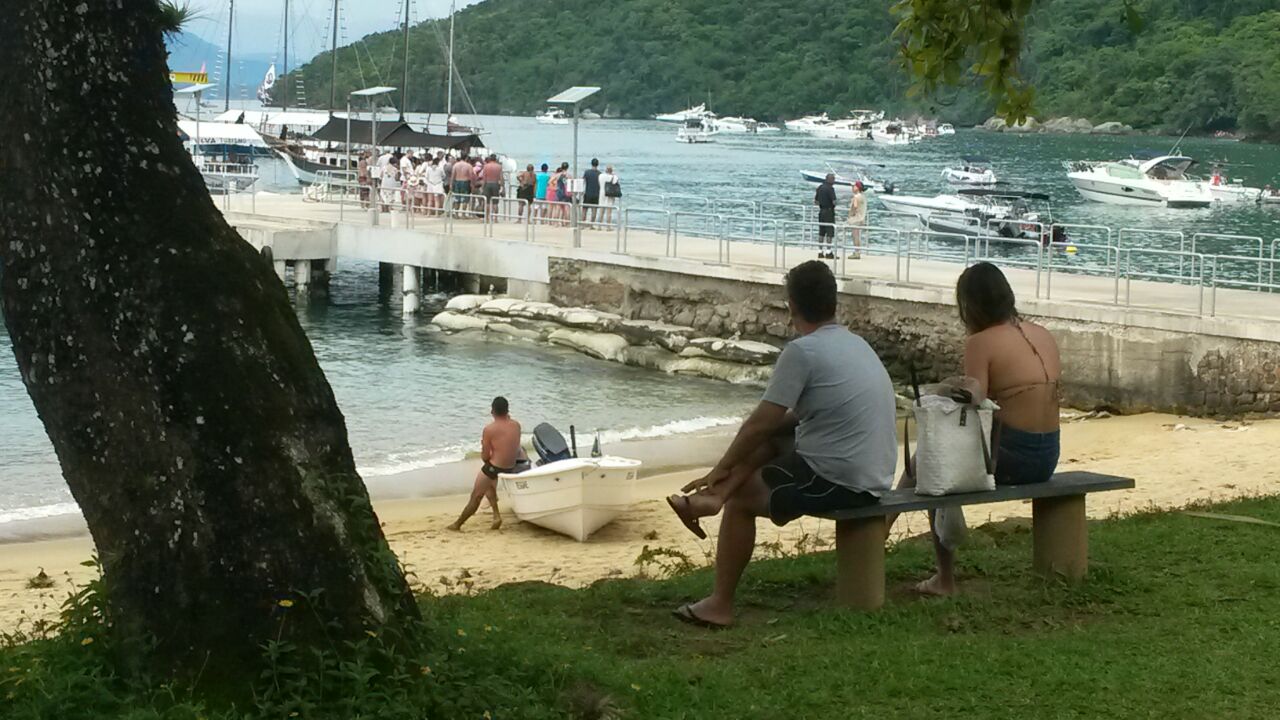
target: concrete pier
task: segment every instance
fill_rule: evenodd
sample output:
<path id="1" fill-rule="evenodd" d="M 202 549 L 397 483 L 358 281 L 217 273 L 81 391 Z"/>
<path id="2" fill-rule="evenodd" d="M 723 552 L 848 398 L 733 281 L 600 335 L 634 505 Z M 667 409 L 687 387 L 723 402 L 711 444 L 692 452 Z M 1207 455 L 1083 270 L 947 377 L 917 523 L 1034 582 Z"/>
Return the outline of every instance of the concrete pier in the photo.
<path id="1" fill-rule="evenodd" d="M 421 268 L 405 264 L 402 271 L 402 294 L 403 300 L 402 311 L 404 315 L 411 316 L 419 311 L 421 298 Z"/>
<path id="2" fill-rule="evenodd" d="M 778 343 L 790 336 L 779 287 L 786 268 L 815 256 L 816 250 L 763 238 L 696 235 L 649 220 L 625 231 L 586 229 L 578 248 L 568 227 L 411 216 L 409 228 L 370 225 L 366 213 L 351 213 L 339 223 L 337 205 L 303 202 L 294 196 L 260 196 L 253 214 L 247 199 L 234 198 L 227 218 L 255 248 L 271 247 L 277 259 L 345 258 L 380 263 L 380 289 L 389 303 L 399 294 L 410 304 L 403 265 L 455 274 L 467 291 L 486 292 L 490 286 L 513 297 L 597 308 L 635 318 L 692 326 L 712 336 L 739 336 Z M 1065 401 L 1078 407 L 1110 406 L 1123 411 L 1156 410 L 1202 414 L 1280 413 L 1280 294 L 1200 283 L 1157 282 L 1139 278 L 1067 272 L 1088 250 L 1050 266 L 1016 265 L 1006 257 L 991 257 L 1005 272 L 1018 295 L 1020 310 L 1054 330 L 1063 349 Z M 893 370 L 913 365 L 931 375 L 955 373 L 963 339 L 955 314 L 954 285 L 963 263 L 904 253 L 882 239 L 865 249 L 861 259 L 831 262 L 840 282 L 842 319 L 870 340 Z M 413 289 L 420 305 L 421 281 Z"/>

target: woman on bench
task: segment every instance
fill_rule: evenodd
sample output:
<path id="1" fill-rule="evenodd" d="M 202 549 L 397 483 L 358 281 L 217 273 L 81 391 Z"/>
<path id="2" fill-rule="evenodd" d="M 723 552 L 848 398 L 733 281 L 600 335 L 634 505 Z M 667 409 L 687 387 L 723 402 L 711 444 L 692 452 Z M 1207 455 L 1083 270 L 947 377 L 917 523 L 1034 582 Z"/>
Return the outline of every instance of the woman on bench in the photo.
<path id="1" fill-rule="evenodd" d="M 997 442 L 995 478 L 998 486 L 1047 482 L 1055 472 L 1060 455 L 1059 404 L 1060 358 L 1057 343 L 1046 328 L 1019 317 L 1013 292 L 1004 274 L 993 264 L 982 262 L 965 269 L 958 280 L 956 294 L 958 310 L 968 336 L 964 351 L 964 374 L 977 381 L 980 397 L 990 397 L 1001 407 L 995 416 Z M 937 557 L 937 574 L 915 586 L 918 592 L 935 595 L 949 595 L 955 591 L 954 551 L 941 543 L 936 532 L 932 534 Z M 900 486 L 909 487 L 915 483 L 905 477 Z"/>

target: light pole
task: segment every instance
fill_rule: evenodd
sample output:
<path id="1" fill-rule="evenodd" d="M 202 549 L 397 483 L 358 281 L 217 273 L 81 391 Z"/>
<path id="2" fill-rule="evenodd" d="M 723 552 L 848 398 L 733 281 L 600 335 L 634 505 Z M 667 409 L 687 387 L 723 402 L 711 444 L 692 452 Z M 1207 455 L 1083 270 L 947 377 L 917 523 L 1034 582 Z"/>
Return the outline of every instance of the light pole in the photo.
<path id="1" fill-rule="evenodd" d="M 376 98 L 382 95 L 395 92 L 397 88 L 386 86 L 376 86 L 351 92 L 348 97 L 347 138 L 348 162 L 348 171 L 350 171 L 350 157 L 351 147 L 350 134 L 351 112 L 351 97 L 363 97 L 369 99 L 371 114 L 371 146 L 375 162 L 378 147 L 377 136 L 377 119 Z M 370 188 L 370 203 L 371 221 L 373 225 L 378 225 L 378 204 L 374 195 L 380 192 L 380 188 Z"/>
<path id="2" fill-rule="evenodd" d="M 203 92 L 217 86 L 212 83 L 199 83 L 174 91 L 174 95 L 184 95 L 193 97 L 196 104 L 196 134 L 193 139 L 192 152 L 194 158 L 200 147 L 202 114 L 201 101 Z"/>
<path id="3" fill-rule="evenodd" d="M 578 142 L 580 107 L 583 101 L 599 92 L 602 88 L 593 86 L 574 86 L 548 99 L 547 104 L 555 106 L 571 106 L 573 111 L 572 167 L 571 172 L 575 191 L 573 195 L 575 207 L 571 208 L 573 215 L 573 241 L 574 247 L 581 247 L 581 227 L 579 221 L 579 205 L 581 201 L 582 191 L 578 184 Z"/>

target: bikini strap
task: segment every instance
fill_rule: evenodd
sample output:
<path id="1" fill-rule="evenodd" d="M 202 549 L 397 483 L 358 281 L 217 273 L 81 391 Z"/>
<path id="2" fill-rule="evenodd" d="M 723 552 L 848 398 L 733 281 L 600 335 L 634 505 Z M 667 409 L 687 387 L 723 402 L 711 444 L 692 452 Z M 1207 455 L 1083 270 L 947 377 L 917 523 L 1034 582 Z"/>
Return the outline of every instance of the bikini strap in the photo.
<path id="1" fill-rule="evenodd" d="M 1039 351 L 1026 334 L 1019 321 L 1016 317 L 1013 321 L 1013 325 L 1026 342 L 1036 358 L 1040 362 L 1045 379 L 1045 384 L 1053 384 L 1047 369 L 1047 365 Z"/>

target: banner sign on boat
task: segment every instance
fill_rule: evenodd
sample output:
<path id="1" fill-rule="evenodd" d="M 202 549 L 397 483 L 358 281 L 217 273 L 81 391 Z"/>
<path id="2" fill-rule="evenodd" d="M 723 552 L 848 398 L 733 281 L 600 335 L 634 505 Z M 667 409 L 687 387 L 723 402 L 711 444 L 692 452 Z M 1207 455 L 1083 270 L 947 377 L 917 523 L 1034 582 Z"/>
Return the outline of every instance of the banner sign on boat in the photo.
<path id="1" fill-rule="evenodd" d="M 170 72 L 169 77 L 171 83 L 182 84 L 203 84 L 208 82 L 208 72 Z"/>

